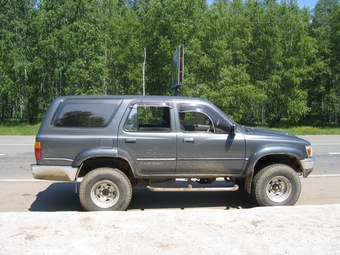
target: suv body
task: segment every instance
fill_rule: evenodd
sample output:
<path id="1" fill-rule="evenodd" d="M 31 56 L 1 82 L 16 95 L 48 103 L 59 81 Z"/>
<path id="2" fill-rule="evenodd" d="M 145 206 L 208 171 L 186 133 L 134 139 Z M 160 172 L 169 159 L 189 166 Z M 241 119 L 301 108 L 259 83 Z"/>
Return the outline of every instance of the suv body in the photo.
<path id="1" fill-rule="evenodd" d="M 241 185 L 250 193 L 260 205 L 293 205 L 299 197 L 301 189 L 299 175 L 307 177 L 313 169 L 314 164 L 311 143 L 290 134 L 267 130 L 240 126 L 209 101 L 196 98 L 157 96 L 69 96 L 56 98 L 50 106 L 44 118 L 36 138 L 35 151 L 37 163 L 31 165 L 33 176 L 37 179 L 42 179 L 77 182 L 82 176 L 79 192 L 80 200 L 85 210 L 125 210 L 131 200 L 132 188 L 147 186 L 150 191 L 183 191 L 220 190 L 235 191 Z M 173 185 L 178 178 L 187 178 L 188 186 L 184 188 L 179 188 Z M 229 185 L 218 187 L 211 185 L 218 178 L 224 178 Z M 199 182 L 198 186 L 191 183 L 192 178 Z"/>

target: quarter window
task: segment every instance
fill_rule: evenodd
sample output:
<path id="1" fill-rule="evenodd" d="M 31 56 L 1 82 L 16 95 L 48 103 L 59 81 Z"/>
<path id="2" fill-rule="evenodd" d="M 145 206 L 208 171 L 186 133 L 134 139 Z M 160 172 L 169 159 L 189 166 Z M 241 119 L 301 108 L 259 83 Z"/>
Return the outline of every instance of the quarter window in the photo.
<path id="1" fill-rule="evenodd" d="M 95 127 L 105 127 L 109 122 L 112 118 L 116 112 L 122 100 L 119 99 L 66 99 L 60 106 L 52 122 L 53 126 L 58 127 L 84 127 L 88 128 Z"/>

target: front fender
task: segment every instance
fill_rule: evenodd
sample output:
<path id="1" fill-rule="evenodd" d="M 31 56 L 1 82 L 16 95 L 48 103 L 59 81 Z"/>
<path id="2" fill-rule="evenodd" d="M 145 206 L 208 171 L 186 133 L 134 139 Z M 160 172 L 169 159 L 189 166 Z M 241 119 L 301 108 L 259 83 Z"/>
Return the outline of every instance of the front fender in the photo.
<path id="1" fill-rule="evenodd" d="M 269 146 L 267 147 L 263 147 L 259 150 L 252 154 L 247 163 L 246 164 L 243 175 L 247 176 L 252 174 L 254 170 L 254 168 L 256 164 L 262 157 L 270 155 L 286 155 L 300 160 L 305 158 L 304 152 L 299 149 L 299 148 L 287 146 Z"/>

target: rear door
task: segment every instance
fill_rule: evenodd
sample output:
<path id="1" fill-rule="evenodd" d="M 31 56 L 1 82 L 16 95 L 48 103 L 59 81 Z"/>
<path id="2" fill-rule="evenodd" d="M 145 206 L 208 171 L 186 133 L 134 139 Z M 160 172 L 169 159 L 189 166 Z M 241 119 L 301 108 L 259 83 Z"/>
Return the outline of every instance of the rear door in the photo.
<path id="1" fill-rule="evenodd" d="M 153 100 L 149 101 L 144 100 L 142 101 L 135 101 L 131 103 L 119 130 L 118 147 L 119 154 L 129 155 L 134 160 L 140 171 L 141 175 L 151 176 L 156 175 L 174 175 L 176 164 L 176 137 L 175 126 L 173 122 L 173 109 L 170 102 Z"/>

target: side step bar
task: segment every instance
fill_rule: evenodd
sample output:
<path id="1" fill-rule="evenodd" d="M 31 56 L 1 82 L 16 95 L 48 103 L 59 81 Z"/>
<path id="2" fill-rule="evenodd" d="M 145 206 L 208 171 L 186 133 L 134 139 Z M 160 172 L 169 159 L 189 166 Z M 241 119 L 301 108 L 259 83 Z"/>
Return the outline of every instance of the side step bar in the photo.
<path id="1" fill-rule="evenodd" d="M 232 186 L 234 187 L 208 187 L 204 188 L 198 187 L 200 188 L 195 188 L 190 185 L 187 186 L 189 187 L 182 187 L 184 188 L 178 187 L 155 187 L 147 186 L 147 188 L 149 191 L 156 192 L 193 192 L 212 191 L 237 191 L 239 188 L 239 186 L 237 185 Z"/>

